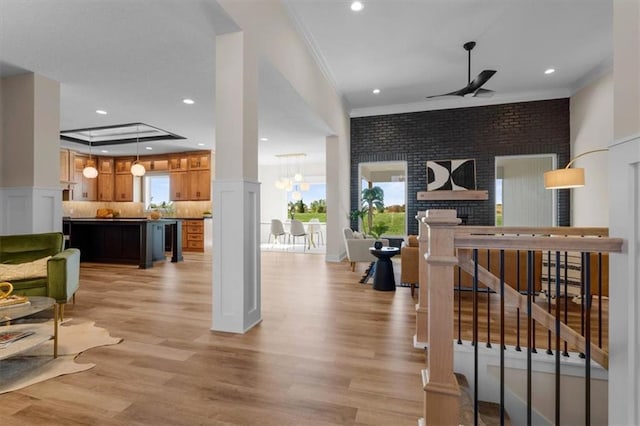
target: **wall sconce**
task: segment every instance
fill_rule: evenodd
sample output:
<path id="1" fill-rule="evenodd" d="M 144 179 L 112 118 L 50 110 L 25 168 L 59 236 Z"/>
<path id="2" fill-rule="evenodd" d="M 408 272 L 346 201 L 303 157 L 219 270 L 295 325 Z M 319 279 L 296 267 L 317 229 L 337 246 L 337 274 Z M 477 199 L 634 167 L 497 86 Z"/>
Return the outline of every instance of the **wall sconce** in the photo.
<path id="1" fill-rule="evenodd" d="M 602 149 L 598 149 L 585 152 L 577 156 L 569 162 L 565 168 L 549 171 L 544 173 L 544 184 L 546 189 L 561 189 L 583 187 L 585 184 L 584 168 L 569 168 L 577 159 L 592 153 L 608 151 L 607 147 Z"/>

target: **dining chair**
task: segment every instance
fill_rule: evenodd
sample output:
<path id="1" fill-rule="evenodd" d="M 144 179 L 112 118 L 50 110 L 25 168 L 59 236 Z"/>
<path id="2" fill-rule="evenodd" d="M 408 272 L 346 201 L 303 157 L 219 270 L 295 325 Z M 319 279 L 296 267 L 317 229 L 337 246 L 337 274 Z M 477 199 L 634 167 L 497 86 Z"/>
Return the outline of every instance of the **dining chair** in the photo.
<path id="1" fill-rule="evenodd" d="M 273 219 L 271 220 L 271 224 L 270 233 L 268 239 L 268 243 L 270 243 L 271 236 L 274 236 L 274 240 L 276 243 L 280 243 L 279 238 L 282 236 L 286 236 L 286 230 L 285 232 L 284 226 L 281 220 L 277 219 Z"/>
<path id="2" fill-rule="evenodd" d="M 295 248 L 296 238 L 299 237 L 304 237 L 304 250 L 306 250 L 308 243 L 308 238 L 307 240 L 308 235 L 306 231 L 302 222 L 294 219 L 295 220 L 291 220 L 290 226 L 289 239 L 293 238 L 293 244 Z"/>
<path id="3" fill-rule="evenodd" d="M 313 244 L 314 235 L 318 235 L 317 236 L 318 245 L 324 245 L 324 238 L 321 225 L 319 219 L 313 218 L 309 220 L 307 228 L 307 232 L 309 235 L 311 241 Z"/>

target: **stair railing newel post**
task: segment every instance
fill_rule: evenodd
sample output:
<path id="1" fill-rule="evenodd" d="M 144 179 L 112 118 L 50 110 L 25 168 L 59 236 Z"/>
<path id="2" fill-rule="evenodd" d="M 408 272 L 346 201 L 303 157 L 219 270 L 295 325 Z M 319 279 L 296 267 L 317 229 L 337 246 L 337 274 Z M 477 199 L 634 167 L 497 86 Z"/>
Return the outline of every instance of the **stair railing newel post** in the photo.
<path id="1" fill-rule="evenodd" d="M 416 306 L 416 334 L 414 337 L 414 347 L 426 347 L 428 343 L 428 298 L 426 262 L 425 258 L 428 248 L 428 226 L 421 221 L 425 216 L 426 212 L 422 211 L 415 217 L 418 222 L 418 238 L 419 244 L 418 269 L 419 273 L 418 298 L 418 302 Z"/>
<path id="2" fill-rule="evenodd" d="M 460 390 L 453 371 L 454 317 L 454 267 L 458 262 L 455 251 L 454 242 L 456 226 L 462 222 L 456 216 L 456 210 L 427 210 L 423 221 L 428 226 L 428 250 L 425 256 L 426 262 L 426 278 L 428 294 L 428 332 L 429 348 L 427 352 L 427 368 L 422 374 L 425 393 L 424 406 L 424 420 L 427 425 L 459 425 L 459 404 Z"/>

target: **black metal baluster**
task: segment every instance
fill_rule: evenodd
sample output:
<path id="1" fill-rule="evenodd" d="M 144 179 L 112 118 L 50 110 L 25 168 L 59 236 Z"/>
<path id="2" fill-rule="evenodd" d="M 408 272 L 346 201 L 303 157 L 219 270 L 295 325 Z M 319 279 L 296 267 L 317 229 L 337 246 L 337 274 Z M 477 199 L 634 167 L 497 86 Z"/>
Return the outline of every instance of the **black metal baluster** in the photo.
<path id="1" fill-rule="evenodd" d="M 500 250 L 500 425 L 505 426 L 505 403 L 504 399 L 505 393 L 504 359 L 505 345 L 505 323 L 504 325 L 505 317 L 504 303 L 505 293 L 504 270 L 504 250 Z"/>
<path id="2" fill-rule="evenodd" d="M 535 262 L 535 253 L 531 250 L 528 254 L 528 267 L 527 271 L 528 281 L 528 292 L 531 296 L 532 303 L 535 303 L 535 290 L 535 267 L 534 269 Z M 531 325 L 531 345 L 530 345 L 532 353 L 537 353 L 536 344 L 536 325 L 535 321 L 531 317 L 530 321 Z M 529 286 L 529 282 L 532 284 Z"/>
<path id="3" fill-rule="evenodd" d="M 490 299 L 491 295 L 491 290 L 488 286 L 486 287 L 487 291 L 487 337 L 486 348 L 492 348 L 491 341 L 491 331 L 490 327 L 491 321 L 490 314 L 491 316 L 491 303 Z M 490 251 L 491 250 L 487 249 L 487 270 L 491 271 L 491 266 Z"/>
<path id="4" fill-rule="evenodd" d="M 590 407 L 591 399 L 590 381 L 591 379 L 591 347 L 590 349 L 591 341 L 591 314 L 591 297 L 590 262 L 590 253 L 586 253 L 585 258 L 585 276 L 586 278 L 584 287 L 585 289 L 584 303 L 585 309 L 585 376 L 585 425 L 590 425 L 591 413 Z"/>
<path id="5" fill-rule="evenodd" d="M 560 326 L 560 252 L 556 252 L 556 266 L 555 270 L 556 282 L 556 301 L 555 324 L 556 345 L 555 364 L 555 424 L 560 426 L 560 414 L 561 392 L 560 386 L 561 382 L 560 355 L 561 351 Z"/>
<path id="6" fill-rule="evenodd" d="M 581 268 L 580 299 L 580 308 L 581 330 L 581 335 L 585 338 L 585 285 L 586 281 L 585 260 L 585 254 L 583 251 L 581 254 Z M 581 358 L 585 358 L 585 353 L 580 351 L 579 356 Z"/>
<path id="7" fill-rule="evenodd" d="M 602 283 L 602 277 L 603 279 L 602 270 L 602 253 L 598 253 L 598 347 L 602 349 Z"/>
<path id="8" fill-rule="evenodd" d="M 520 284 L 520 272 L 521 268 L 520 261 L 520 250 L 516 250 L 516 288 L 519 294 L 521 293 Z M 520 342 L 520 309 L 519 306 L 516 310 L 516 328 L 517 340 L 515 350 L 517 351 L 521 351 Z"/>
<path id="9" fill-rule="evenodd" d="M 527 355 L 527 425 L 532 425 L 532 356 L 533 352 L 532 349 L 533 345 L 532 332 L 533 328 L 532 327 L 532 299 L 533 281 L 530 274 L 528 274 L 527 285 L 527 338 L 528 342 Z M 533 251 L 527 251 L 527 271 L 531 271 L 533 268 Z"/>
<path id="10" fill-rule="evenodd" d="M 568 252 L 564 251 L 564 296 L 565 294 L 564 301 L 564 323 L 568 325 L 568 300 L 569 296 L 568 291 Z M 565 339 L 564 346 L 563 356 L 569 357 L 568 348 L 568 344 Z"/>
<path id="11" fill-rule="evenodd" d="M 478 249 L 474 249 L 473 252 L 474 265 L 473 288 L 473 331 L 474 353 L 474 402 L 473 400 L 474 408 L 474 425 L 478 425 L 479 421 L 478 417 L 479 415 L 479 402 L 478 391 L 479 387 L 478 372 L 479 365 L 478 338 L 478 292 L 477 294 L 478 286 Z"/>
<path id="12" fill-rule="evenodd" d="M 551 288 L 551 251 L 548 251 L 547 256 L 547 304 L 548 304 L 547 308 L 549 315 L 551 312 L 552 301 Z M 552 345 L 552 334 L 549 329 L 548 334 L 547 350 L 547 354 L 552 355 L 553 353 L 551 349 Z M 559 302 L 559 299 L 556 294 L 556 306 Z"/>

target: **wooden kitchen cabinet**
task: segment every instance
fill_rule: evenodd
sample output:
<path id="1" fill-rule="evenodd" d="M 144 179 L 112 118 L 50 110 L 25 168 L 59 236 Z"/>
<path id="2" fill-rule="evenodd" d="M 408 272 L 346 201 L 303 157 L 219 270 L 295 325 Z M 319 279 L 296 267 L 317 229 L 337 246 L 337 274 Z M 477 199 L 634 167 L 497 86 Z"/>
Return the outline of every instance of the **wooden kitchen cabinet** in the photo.
<path id="1" fill-rule="evenodd" d="M 126 201 L 130 202 L 133 201 L 133 176 L 130 172 L 128 173 L 116 173 L 114 179 L 114 201 Z"/>
<path id="2" fill-rule="evenodd" d="M 201 152 L 189 155 L 189 170 L 210 170 L 210 158 L 211 154 L 207 151 L 208 152 Z"/>
<path id="3" fill-rule="evenodd" d="M 73 191 L 73 195 L 72 199 L 75 201 L 97 201 L 97 178 L 90 179 L 85 177 L 82 172 L 86 166 L 91 165 L 97 168 L 97 163 L 95 158 L 88 159 L 90 157 L 83 155 L 73 153 L 73 174 L 76 185 Z"/>
<path id="4" fill-rule="evenodd" d="M 132 165 L 135 160 L 135 158 L 131 157 L 121 157 L 115 159 L 115 173 L 118 174 L 130 174 L 130 170 Z"/>
<path id="5" fill-rule="evenodd" d="M 98 173 L 97 182 L 97 197 L 98 201 L 114 201 L 114 159 L 110 157 L 97 157 L 97 165 Z"/>
<path id="6" fill-rule="evenodd" d="M 64 150 L 60 150 L 60 182 L 65 183 L 72 181 L 73 177 L 71 173 L 70 156 L 70 151 L 66 149 L 62 149 Z"/>
<path id="7" fill-rule="evenodd" d="M 189 173 L 189 199 L 195 201 L 210 200 L 211 182 L 211 175 L 209 170 L 191 170 Z"/>
<path id="8" fill-rule="evenodd" d="M 188 172 L 170 172 L 170 197 L 171 201 L 184 201 L 189 200 L 189 177 Z"/>
<path id="9" fill-rule="evenodd" d="M 174 154 L 169 156 L 168 163 L 168 170 L 172 172 L 182 171 L 186 172 L 188 169 L 188 156 L 185 154 Z"/>
<path id="10" fill-rule="evenodd" d="M 183 223 L 183 251 L 204 252 L 204 220 L 185 220 Z"/>

